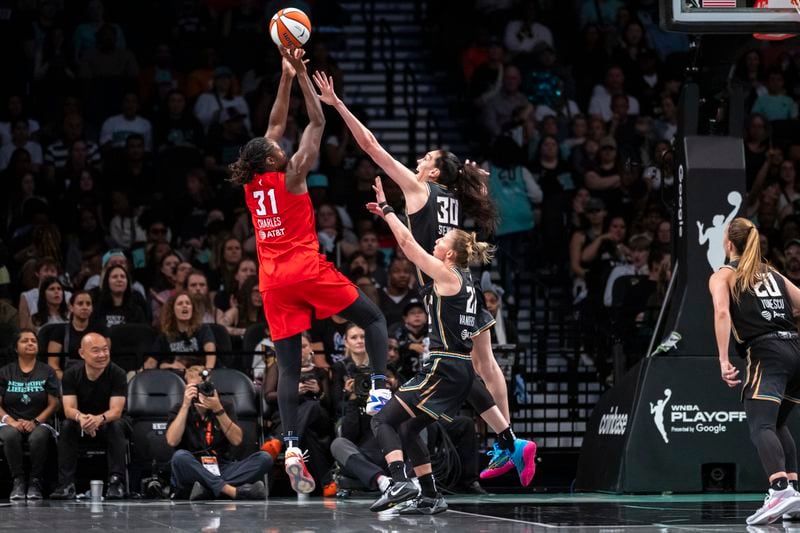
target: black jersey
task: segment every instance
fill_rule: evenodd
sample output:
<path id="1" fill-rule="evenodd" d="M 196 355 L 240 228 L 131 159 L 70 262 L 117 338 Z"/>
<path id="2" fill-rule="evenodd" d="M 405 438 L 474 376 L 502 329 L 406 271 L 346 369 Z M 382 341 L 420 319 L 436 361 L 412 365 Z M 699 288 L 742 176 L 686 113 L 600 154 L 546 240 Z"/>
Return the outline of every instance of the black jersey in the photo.
<path id="1" fill-rule="evenodd" d="M 414 238 L 426 252 L 432 254 L 437 239 L 445 235 L 451 230 L 463 227 L 463 217 L 459 201 L 454 192 L 441 185 L 431 182 L 427 182 L 429 195 L 425 205 L 418 211 L 407 216 L 408 226 Z M 424 285 L 432 280 L 418 268 L 417 273 L 420 284 Z"/>
<path id="2" fill-rule="evenodd" d="M 476 324 L 477 307 L 477 300 L 475 288 L 469 270 L 462 270 L 455 267 L 451 269 L 460 277 L 461 285 L 459 292 L 451 296 L 441 296 L 434 289 L 429 296 L 429 336 L 431 356 L 445 356 L 469 359 L 473 344 L 471 336 Z"/>
<path id="3" fill-rule="evenodd" d="M 738 343 L 747 343 L 755 338 L 768 333 L 780 331 L 796 332 L 797 328 L 793 318 L 792 310 L 787 293 L 784 279 L 774 271 L 769 271 L 762 280 L 756 283 L 752 291 L 748 291 L 741 294 L 738 302 L 731 296 L 729 308 L 731 316 L 734 336 Z M 725 268 L 737 269 L 738 262 L 733 262 Z"/>

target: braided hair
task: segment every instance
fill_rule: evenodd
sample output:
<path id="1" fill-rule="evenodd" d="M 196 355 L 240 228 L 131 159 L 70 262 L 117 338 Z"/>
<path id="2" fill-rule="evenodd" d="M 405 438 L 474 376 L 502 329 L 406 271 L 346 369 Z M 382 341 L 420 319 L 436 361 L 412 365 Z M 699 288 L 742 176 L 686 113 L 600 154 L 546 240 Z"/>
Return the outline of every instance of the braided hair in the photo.
<path id="1" fill-rule="evenodd" d="M 283 170 L 283 168 L 279 169 L 270 169 L 267 161 L 267 157 L 274 157 L 276 153 L 277 143 L 272 142 L 263 137 L 257 137 L 252 139 L 241 148 L 238 160 L 231 164 L 229 168 L 231 175 L 228 181 L 236 185 L 243 185 L 250 182 L 255 174 L 261 174 L 273 170 Z"/>

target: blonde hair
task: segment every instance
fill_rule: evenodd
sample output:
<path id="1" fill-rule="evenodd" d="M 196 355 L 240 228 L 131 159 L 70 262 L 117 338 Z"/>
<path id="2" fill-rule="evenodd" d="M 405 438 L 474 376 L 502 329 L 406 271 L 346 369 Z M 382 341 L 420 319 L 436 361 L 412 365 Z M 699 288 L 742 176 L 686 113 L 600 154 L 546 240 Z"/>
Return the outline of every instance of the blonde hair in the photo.
<path id="1" fill-rule="evenodd" d="M 751 221 L 745 218 L 737 217 L 728 226 L 728 238 L 740 257 L 732 292 L 734 299 L 738 302 L 742 293 L 753 290 L 755 285 L 769 270 L 769 265 L 762 260 L 759 231 Z"/>
<path id="2" fill-rule="evenodd" d="M 491 262 L 494 256 L 495 247 L 485 242 L 478 241 L 475 233 L 466 231 L 459 229 L 454 229 L 453 248 L 452 248 L 455 253 L 455 264 L 460 268 L 468 268 L 471 263 L 487 264 Z"/>

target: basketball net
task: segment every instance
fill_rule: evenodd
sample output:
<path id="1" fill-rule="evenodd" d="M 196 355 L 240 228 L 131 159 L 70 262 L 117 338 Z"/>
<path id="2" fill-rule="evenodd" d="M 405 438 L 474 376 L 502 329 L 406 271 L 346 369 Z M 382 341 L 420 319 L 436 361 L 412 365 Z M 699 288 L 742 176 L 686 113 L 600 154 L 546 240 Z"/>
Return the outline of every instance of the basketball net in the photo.
<path id="1" fill-rule="evenodd" d="M 762 33 L 754 33 L 753 37 L 757 39 L 768 41 L 776 41 L 783 40 L 795 37 L 798 34 L 784 34 Z M 770 0 L 757 0 L 754 8 L 770 8 Z M 800 17 L 800 0 L 789 0 L 792 7 L 794 7 Z M 773 4 L 776 3 L 775 0 L 772 0 Z"/>

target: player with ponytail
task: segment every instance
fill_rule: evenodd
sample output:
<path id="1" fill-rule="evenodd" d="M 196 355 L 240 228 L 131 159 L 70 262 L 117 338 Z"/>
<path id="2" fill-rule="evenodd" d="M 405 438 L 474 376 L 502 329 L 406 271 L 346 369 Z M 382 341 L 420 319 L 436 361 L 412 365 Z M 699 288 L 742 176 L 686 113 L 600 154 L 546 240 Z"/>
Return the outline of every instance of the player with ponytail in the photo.
<path id="1" fill-rule="evenodd" d="M 747 370 L 741 394 L 752 441 L 756 448 L 769 481 L 769 489 L 764 505 L 747 519 L 747 525 L 768 524 L 787 514 L 800 517 L 800 497 L 796 491 L 798 474 L 796 445 L 786 425 L 787 418 L 795 404 L 800 402 L 800 342 L 793 312 L 800 310 L 800 290 L 762 260 L 758 230 L 749 219 L 736 218 L 728 225 L 723 242 L 729 262 L 710 277 L 709 287 L 714 307 L 714 327 L 722 380 L 730 387 L 740 386 L 739 371 L 729 360 L 729 338 L 733 332 L 739 353 L 747 355 Z"/>
<path id="2" fill-rule="evenodd" d="M 356 118 L 334 92 L 332 80 L 320 72 L 316 72 L 313 79 L 321 92 L 320 101 L 334 107 L 342 117 L 360 148 L 400 187 L 404 196 L 408 226 L 414 238 L 426 252 L 431 253 L 437 240 L 452 230 L 463 228 L 465 217 L 470 216 L 480 229 L 488 235 L 494 232 L 497 222 L 496 208 L 488 195 L 486 184 L 487 173 L 468 160 L 463 163 L 452 153 L 444 150 L 431 150 L 419 158 L 415 173 L 395 159 L 383 148 L 369 129 Z M 475 380 L 468 401 L 497 434 L 494 447 L 489 453 L 492 457 L 488 467 L 481 474 L 481 479 L 496 477 L 516 468 L 523 486 L 528 486 L 535 472 L 534 462 L 536 443 L 516 438 L 511 429 L 507 386 L 505 377 L 494 356 L 490 331 L 496 320 L 485 308 L 482 291 L 477 291 L 478 312 L 475 326 L 470 333 L 473 341 L 472 361 L 476 372 L 483 381 Z M 420 284 L 425 285 L 431 281 L 421 269 L 417 269 Z M 531 458 L 530 464 L 524 461 L 525 456 Z M 498 409 L 500 416 L 495 416 Z"/>

